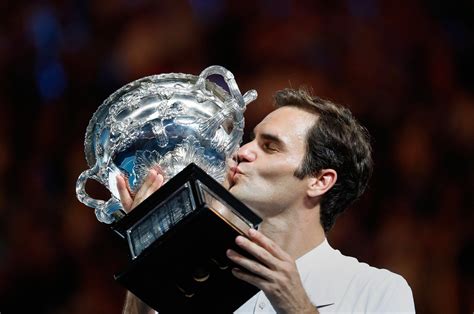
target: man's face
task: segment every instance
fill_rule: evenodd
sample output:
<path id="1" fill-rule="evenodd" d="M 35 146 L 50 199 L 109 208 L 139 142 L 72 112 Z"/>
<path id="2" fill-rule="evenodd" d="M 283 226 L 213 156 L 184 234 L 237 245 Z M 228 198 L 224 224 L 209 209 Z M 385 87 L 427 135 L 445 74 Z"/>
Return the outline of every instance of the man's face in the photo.
<path id="1" fill-rule="evenodd" d="M 240 148 L 237 153 L 239 161 L 238 165 L 231 167 L 229 175 L 230 187 L 229 191 L 235 196 L 263 217 L 270 217 L 300 206 L 306 197 L 307 181 L 298 179 L 294 175 L 295 170 L 301 165 L 306 149 L 306 134 L 316 121 L 316 115 L 295 107 L 282 107 L 272 112 L 261 121 L 254 129 L 254 139 Z"/>

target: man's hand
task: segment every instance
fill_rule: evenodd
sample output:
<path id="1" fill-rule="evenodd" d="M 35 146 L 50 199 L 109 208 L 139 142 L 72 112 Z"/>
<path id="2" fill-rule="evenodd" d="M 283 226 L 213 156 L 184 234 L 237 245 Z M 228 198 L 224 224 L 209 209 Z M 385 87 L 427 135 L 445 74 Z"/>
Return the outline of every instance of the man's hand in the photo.
<path id="1" fill-rule="evenodd" d="M 144 200 L 152 194 L 162 186 L 164 180 L 163 175 L 156 170 L 155 169 L 151 169 L 144 182 L 137 193 L 133 195 L 130 189 L 128 182 L 125 177 L 121 175 L 117 177 L 117 186 L 119 193 L 121 202 L 124 209 L 127 213 L 133 209 Z"/>
<path id="2" fill-rule="evenodd" d="M 162 186 L 164 180 L 163 175 L 154 169 L 151 169 L 139 191 L 134 196 L 131 191 L 127 180 L 124 176 L 120 175 L 117 178 L 117 186 L 119 193 L 121 202 L 124 209 L 127 213 L 132 210 L 148 197 Z M 129 291 L 127 293 L 123 311 L 124 314 L 151 314 L 156 312 Z"/>
<path id="3" fill-rule="evenodd" d="M 234 262 L 245 270 L 235 268 L 233 271 L 234 276 L 255 286 L 263 291 L 273 306 L 277 313 L 318 313 L 316 307 L 312 305 L 303 287 L 294 259 L 274 242 L 260 232 L 254 229 L 250 229 L 248 234 L 249 239 L 239 235 L 236 239 L 237 245 L 253 255 L 258 261 L 249 259 L 230 249 L 227 252 L 227 256 Z"/>

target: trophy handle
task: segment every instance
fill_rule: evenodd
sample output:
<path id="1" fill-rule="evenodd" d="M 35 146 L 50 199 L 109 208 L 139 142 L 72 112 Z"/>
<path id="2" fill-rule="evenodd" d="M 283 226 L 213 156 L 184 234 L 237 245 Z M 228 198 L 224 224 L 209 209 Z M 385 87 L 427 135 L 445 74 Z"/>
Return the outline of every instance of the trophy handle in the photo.
<path id="1" fill-rule="evenodd" d="M 243 96 L 243 100 L 244 98 L 245 105 L 247 105 L 251 102 L 255 100 L 257 98 L 257 94 L 256 90 L 248 90 Z"/>
<path id="2" fill-rule="evenodd" d="M 105 201 L 101 200 L 96 200 L 89 196 L 85 190 L 85 185 L 88 179 L 93 179 L 99 182 L 96 178 L 96 175 L 99 168 L 97 164 L 92 168 L 82 172 L 78 178 L 76 185 L 76 193 L 78 200 L 87 206 L 93 208 L 99 208 L 104 207 Z"/>
<path id="3" fill-rule="evenodd" d="M 213 75 L 221 75 L 224 79 L 229 89 L 231 96 L 236 99 L 240 107 L 244 108 L 247 104 L 256 99 L 257 95 L 256 90 L 249 90 L 243 97 L 239 89 L 232 73 L 226 69 L 220 66 L 215 65 L 207 68 L 202 71 L 195 85 L 197 89 L 205 90 L 205 82 L 208 76 Z"/>
<path id="4" fill-rule="evenodd" d="M 215 65 L 209 67 L 202 71 L 194 87 L 199 90 L 205 90 L 205 83 L 208 76 L 213 75 L 219 75 L 223 77 L 229 89 L 232 99 L 226 103 L 226 107 L 221 111 L 218 112 L 212 117 L 203 122 L 199 127 L 200 132 L 203 134 L 203 137 L 213 139 L 213 141 L 217 142 L 216 146 L 220 147 L 219 141 L 224 141 L 227 139 L 221 138 L 214 139 L 215 135 L 215 131 L 223 122 L 234 114 L 235 114 L 231 136 L 232 137 L 227 146 L 222 149 L 228 151 L 230 147 L 234 147 L 239 144 L 243 133 L 243 126 L 244 122 L 243 115 L 246 105 L 253 101 L 257 98 L 257 92 L 254 90 L 249 90 L 242 96 L 232 73 L 223 67 Z"/>
<path id="5" fill-rule="evenodd" d="M 95 213 L 98 220 L 104 223 L 110 224 L 122 218 L 125 214 L 122 207 L 120 200 L 114 197 L 110 198 L 108 201 L 100 200 L 95 199 L 89 196 L 85 190 L 85 185 L 88 179 L 92 179 L 100 183 L 97 179 L 96 175 L 99 168 L 97 163 L 93 168 L 87 170 L 81 173 L 77 181 L 76 186 L 76 194 L 80 202 L 81 202 L 87 206 L 95 209 Z"/>

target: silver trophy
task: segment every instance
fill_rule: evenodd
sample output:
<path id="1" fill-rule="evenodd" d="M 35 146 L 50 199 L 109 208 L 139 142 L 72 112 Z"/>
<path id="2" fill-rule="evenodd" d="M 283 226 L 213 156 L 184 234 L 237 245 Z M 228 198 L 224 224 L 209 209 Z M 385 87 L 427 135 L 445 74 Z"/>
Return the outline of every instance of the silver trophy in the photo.
<path id="1" fill-rule="evenodd" d="M 76 188 L 77 197 L 84 204 L 94 209 L 98 220 L 109 224 L 115 222 L 124 216 L 118 192 L 116 179 L 121 173 L 127 178 L 133 192 L 141 186 L 151 167 L 159 168 L 163 174 L 166 181 L 173 177 L 190 163 L 194 163 L 219 182 L 223 181 L 226 170 L 226 161 L 237 149 L 242 139 L 244 123 L 243 113 L 247 104 L 256 99 L 257 92 L 251 89 L 242 96 L 231 72 L 220 66 L 209 66 L 199 76 L 177 73 L 155 75 L 142 78 L 125 85 L 107 98 L 94 114 L 88 125 L 85 137 L 85 156 L 90 169 L 82 172 L 77 181 Z M 84 191 L 87 179 L 97 180 L 111 192 L 111 197 L 108 201 L 93 199 Z M 211 75 L 221 75 L 228 87 L 229 92 L 207 79 Z"/>
<path id="2" fill-rule="evenodd" d="M 247 104 L 256 99 L 257 93 L 252 89 L 242 96 L 231 72 L 220 66 L 210 66 L 198 76 L 172 73 L 146 77 L 127 84 L 115 92 L 98 108 L 88 125 L 85 140 L 85 155 L 90 168 L 82 173 L 77 180 L 76 191 L 79 201 L 94 209 L 99 221 L 111 224 L 112 230 L 127 240 L 132 260 L 127 270 L 115 275 L 115 279 L 160 313 L 215 312 L 231 312 L 257 292 L 257 288 L 235 278 L 231 272 L 232 266 L 224 254 L 228 247 L 238 251 L 234 239 L 239 234 L 244 236 L 249 228 L 257 228 L 262 219 L 229 193 L 221 184 L 225 176 L 227 160 L 237 149 L 242 139 L 244 123 L 243 113 Z M 132 193 L 139 189 L 151 168 L 156 168 L 163 174 L 166 184 L 126 215 L 122 208 L 115 179 L 120 175 L 127 177 Z M 112 194 L 108 201 L 92 199 L 84 190 L 87 179 L 93 179 L 106 186 Z M 211 75 L 220 75 L 227 85 L 229 92 L 207 79 Z"/>

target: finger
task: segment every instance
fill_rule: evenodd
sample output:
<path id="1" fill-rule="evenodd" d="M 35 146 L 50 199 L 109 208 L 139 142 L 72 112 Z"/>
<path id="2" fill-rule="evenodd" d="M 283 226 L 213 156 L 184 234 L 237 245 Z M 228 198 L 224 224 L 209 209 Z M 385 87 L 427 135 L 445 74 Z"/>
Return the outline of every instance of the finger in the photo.
<path id="1" fill-rule="evenodd" d="M 136 194 L 134 198 L 134 205 L 136 206 L 140 203 L 146 198 L 148 189 L 152 186 L 154 181 L 155 181 L 157 173 L 155 169 L 150 169 L 150 170 L 142 185 Z"/>
<path id="2" fill-rule="evenodd" d="M 270 269 L 275 270 L 279 262 L 279 260 L 268 251 L 257 243 L 253 242 L 247 238 L 242 236 L 237 236 L 235 241 L 237 245 L 248 252 L 252 255 L 259 261 L 264 264 Z"/>
<path id="3" fill-rule="evenodd" d="M 162 174 L 158 173 L 155 177 L 155 178 L 152 185 L 150 187 L 147 192 L 148 196 L 152 194 L 156 191 L 163 185 L 164 179 L 164 178 Z"/>
<path id="4" fill-rule="evenodd" d="M 255 286 L 261 290 L 264 290 L 265 286 L 265 280 L 257 276 L 255 276 L 249 273 L 237 268 L 233 268 L 232 270 L 232 274 L 237 278 Z"/>
<path id="5" fill-rule="evenodd" d="M 142 201 L 149 197 L 152 194 L 162 186 L 164 181 L 164 178 L 162 174 L 158 174 L 154 176 L 154 179 L 151 185 L 149 185 L 147 190 L 143 192 L 142 196 L 141 194 L 142 200 Z"/>
<path id="6" fill-rule="evenodd" d="M 144 184 L 140 189 L 140 195 L 139 195 L 135 197 L 133 207 L 135 207 L 146 199 L 163 185 L 164 181 L 164 176 L 160 173 L 159 173 L 154 170 L 150 172 L 147 182 L 148 181 L 146 185 Z M 153 180 L 150 185 L 151 178 Z"/>
<path id="7" fill-rule="evenodd" d="M 245 257 L 238 253 L 233 250 L 229 249 L 226 253 L 227 257 L 232 261 L 238 265 L 245 269 L 254 275 L 261 277 L 261 279 L 267 279 L 267 280 L 272 278 L 272 271 L 265 266 L 258 262 Z"/>
<path id="8" fill-rule="evenodd" d="M 117 187 L 119 194 L 120 200 L 125 211 L 128 212 L 130 211 L 133 203 L 133 199 L 132 197 L 129 189 L 126 180 L 123 175 L 118 175 L 116 179 L 117 183 Z"/>
<path id="9" fill-rule="evenodd" d="M 291 256 L 286 252 L 272 240 L 260 232 L 255 229 L 251 228 L 248 232 L 248 235 L 250 239 L 251 240 L 263 248 L 275 257 L 281 260 L 292 260 Z"/>

